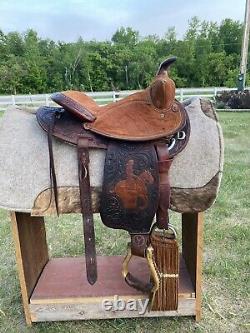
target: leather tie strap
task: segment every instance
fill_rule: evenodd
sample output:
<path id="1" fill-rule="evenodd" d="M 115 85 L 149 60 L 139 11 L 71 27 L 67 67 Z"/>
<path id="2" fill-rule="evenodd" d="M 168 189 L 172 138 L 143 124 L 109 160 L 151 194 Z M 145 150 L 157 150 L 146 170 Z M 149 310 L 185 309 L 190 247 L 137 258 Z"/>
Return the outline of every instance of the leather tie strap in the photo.
<path id="1" fill-rule="evenodd" d="M 92 285 L 96 282 L 97 278 L 97 264 L 96 260 L 95 237 L 94 224 L 92 207 L 91 196 L 90 182 L 89 173 L 89 138 L 79 136 L 77 148 L 78 152 L 79 181 L 80 193 L 81 209 L 83 221 L 84 236 L 85 252 L 86 266 L 87 278 L 90 284 Z"/>
<path id="2" fill-rule="evenodd" d="M 156 224 L 159 229 L 168 229 L 169 217 L 168 210 L 170 207 L 170 190 L 169 175 L 169 171 L 172 161 L 172 160 L 169 156 L 169 152 L 166 143 L 156 143 L 156 149 L 158 158 L 159 174 L 160 178 L 159 193 L 159 203 L 158 208 L 156 214 Z"/>

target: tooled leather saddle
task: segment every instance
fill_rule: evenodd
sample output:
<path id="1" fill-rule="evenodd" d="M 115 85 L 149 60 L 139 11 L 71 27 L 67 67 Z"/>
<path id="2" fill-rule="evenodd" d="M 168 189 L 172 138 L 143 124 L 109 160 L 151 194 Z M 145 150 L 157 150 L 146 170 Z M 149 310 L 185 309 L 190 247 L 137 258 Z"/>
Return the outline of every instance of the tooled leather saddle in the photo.
<path id="1" fill-rule="evenodd" d="M 52 144 L 52 136 L 77 146 L 78 155 L 80 198 L 83 221 L 87 278 L 90 284 L 94 284 L 97 279 L 97 267 L 93 215 L 91 205 L 91 193 L 89 173 L 89 148 L 95 148 L 106 149 L 106 154 L 100 210 L 101 219 L 107 227 L 123 229 L 130 233 L 131 239 L 128 254 L 124 262 L 123 271 L 124 278 L 128 284 L 140 290 L 149 292 L 156 288 L 157 283 L 157 275 L 153 261 L 153 253 L 150 244 L 150 234 L 154 229 L 163 230 L 172 234 L 169 225 L 168 211 L 170 204 L 170 187 L 168 175 L 172 160 L 185 146 L 188 140 L 190 128 L 188 119 L 185 109 L 175 98 L 175 83 L 168 77 L 167 69 L 177 59 L 173 57 L 166 60 L 160 65 L 155 78 L 150 86 L 144 90 L 131 95 L 119 101 L 103 106 L 97 105 L 95 101 L 85 94 L 77 91 L 68 91 L 53 94 L 51 98 L 62 107 L 41 107 L 37 112 L 37 119 L 42 128 L 48 132 L 48 137 L 50 160 L 50 172 L 56 207 L 58 211 L 56 172 L 54 164 Z M 127 266 L 132 254 L 147 258 L 151 272 L 151 280 L 145 284 L 129 272 Z"/>

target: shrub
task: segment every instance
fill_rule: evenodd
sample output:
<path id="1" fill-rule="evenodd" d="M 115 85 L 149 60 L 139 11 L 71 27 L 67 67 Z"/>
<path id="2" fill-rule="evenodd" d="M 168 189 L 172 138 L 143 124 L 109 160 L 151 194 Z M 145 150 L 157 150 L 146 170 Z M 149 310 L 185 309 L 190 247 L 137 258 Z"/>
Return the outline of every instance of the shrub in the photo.
<path id="1" fill-rule="evenodd" d="M 238 91 L 233 90 L 231 91 L 224 91 L 220 94 L 216 96 L 216 99 L 217 107 L 223 109 L 223 108 L 240 109 L 250 109 L 250 90 L 246 90 L 242 92 L 238 92 Z"/>

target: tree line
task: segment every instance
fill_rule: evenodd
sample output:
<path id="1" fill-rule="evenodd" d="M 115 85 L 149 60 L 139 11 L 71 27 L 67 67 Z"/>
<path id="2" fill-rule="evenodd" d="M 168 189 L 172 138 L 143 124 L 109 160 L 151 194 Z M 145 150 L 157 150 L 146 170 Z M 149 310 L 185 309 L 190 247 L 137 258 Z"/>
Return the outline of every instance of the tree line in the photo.
<path id="1" fill-rule="evenodd" d="M 178 87 L 193 87 L 222 86 L 235 87 L 237 83 L 237 77 L 239 70 L 243 25 L 238 21 L 226 19 L 219 24 L 214 22 L 201 21 L 197 17 L 193 17 L 190 21 L 187 29 L 182 39 L 178 39 L 174 26 L 169 28 L 163 37 L 152 35 L 141 37 L 138 32 L 129 27 L 127 28 L 122 27 L 117 30 L 109 41 L 84 41 L 81 37 L 75 42 L 56 42 L 52 40 L 40 38 L 34 30 L 29 30 L 24 33 L 12 32 L 5 34 L 0 30 L 0 94 L 16 94 L 39 93 L 58 91 L 70 89 L 92 91 L 139 89 L 146 87 L 152 79 L 160 62 L 169 56 L 176 55 L 178 60 L 171 70 L 171 74 Z"/>

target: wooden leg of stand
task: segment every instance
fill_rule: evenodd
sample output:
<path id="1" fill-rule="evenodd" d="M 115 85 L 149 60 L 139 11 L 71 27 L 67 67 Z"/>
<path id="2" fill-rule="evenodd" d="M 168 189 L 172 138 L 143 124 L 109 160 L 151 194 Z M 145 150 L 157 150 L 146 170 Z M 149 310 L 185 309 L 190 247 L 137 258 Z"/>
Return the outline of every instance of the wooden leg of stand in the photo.
<path id="1" fill-rule="evenodd" d="M 44 219 L 41 217 L 31 217 L 30 214 L 13 212 L 11 215 L 11 222 L 14 241 L 15 245 L 17 266 L 23 302 L 24 311 L 27 324 L 31 325 L 32 323 L 30 315 L 29 302 L 30 297 L 40 275 L 45 265 L 48 261 L 48 250 L 47 246 Z"/>
<path id="2" fill-rule="evenodd" d="M 198 213 L 188 213 L 182 214 L 182 254 L 186 264 L 192 282 L 195 289 L 196 299 L 196 321 L 199 321 L 201 318 L 201 297 L 202 275 L 202 268 L 203 246 L 203 230 L 204 212 Z"/>

